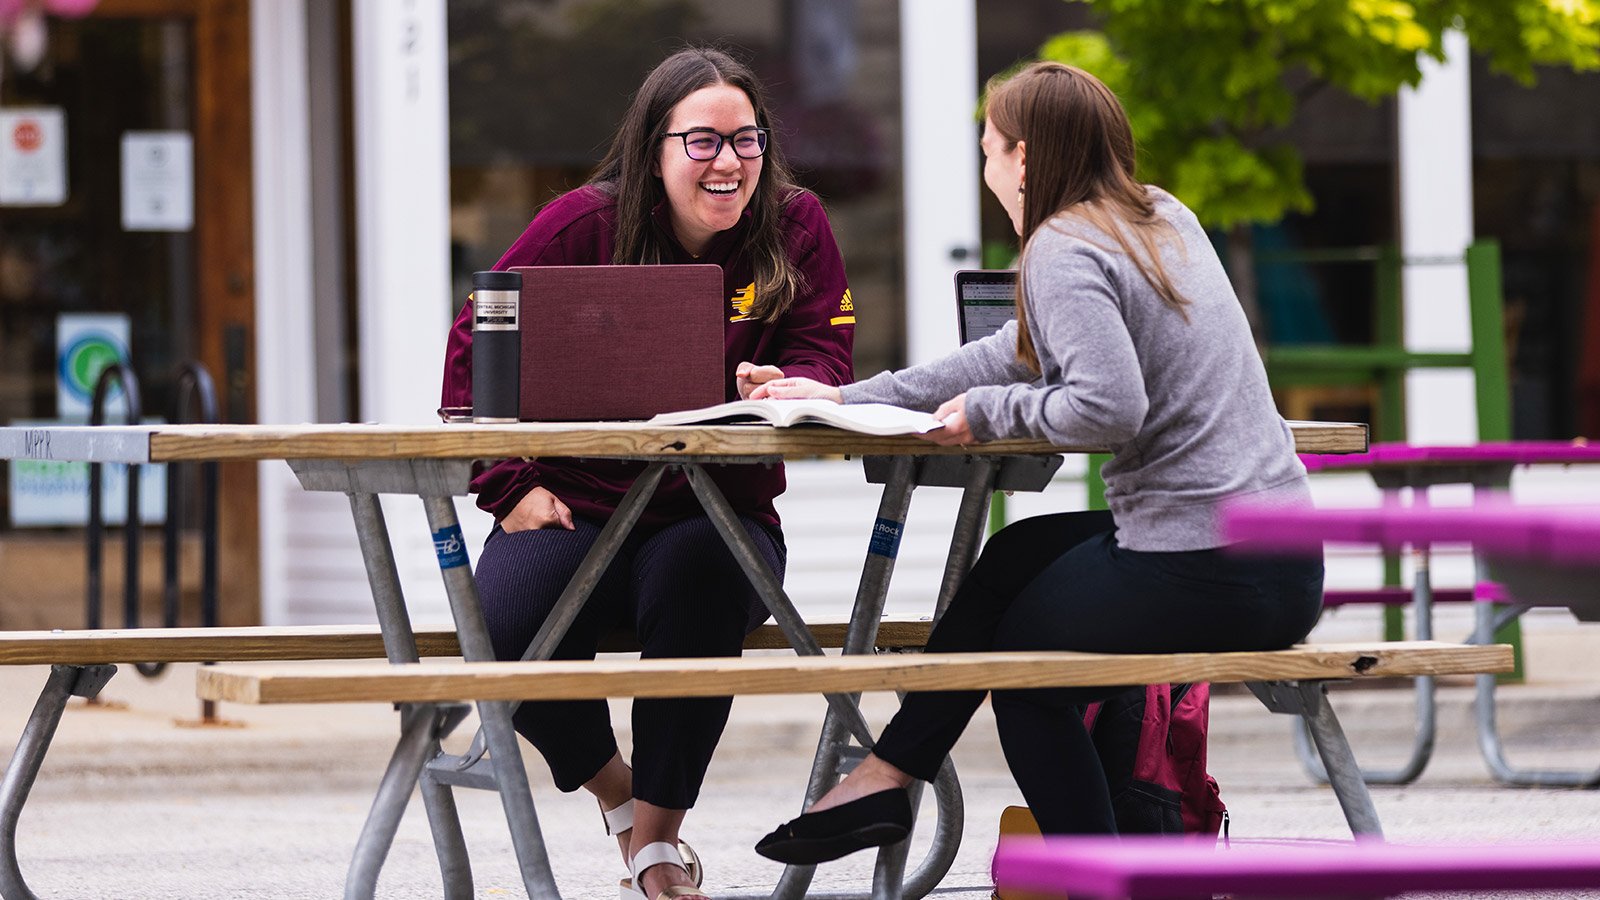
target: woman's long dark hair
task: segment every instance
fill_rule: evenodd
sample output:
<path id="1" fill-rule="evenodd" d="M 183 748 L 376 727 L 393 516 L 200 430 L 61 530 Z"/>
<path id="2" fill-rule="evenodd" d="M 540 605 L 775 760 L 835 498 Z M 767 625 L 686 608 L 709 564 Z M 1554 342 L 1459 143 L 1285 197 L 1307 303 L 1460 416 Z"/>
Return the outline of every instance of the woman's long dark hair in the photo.
<path id="1" fill-rule="evenodd" d="M 1187 319 L 1187 300 L 1175 289 L 1158 254 L 1162 240 L 1174 236 L 1171 224 L 1156 215 L 1149 190 L 1135 179 L 1135 144 L 1127 116 L 1116 96 L 1098 79 L 1082 69 L 1055 62 L 1035 62 L 1009 78 L 997 77 L 988 86 L 985 112 L 990 123 L 1013 150 L 1019 141 L 1026 141 L 1026 180 L 1021 213 L 1023 255 L 1034 232 L 1057 215 L 1080 218 L 1114 240 L 1165 303 Z M 1018 325 L 1018 358 L 1037 372 L 1040 364 L 1028 330 L 1020 278 L 1016 306 Z"/>
<path id="2" fill-rule="evenodd" d="M 661 264 L 671 237 L 655 218 L 652 211 L 667 198 L 665 189 L 654 168 L 673 107 L 695 91 L 723 83 L 742 90 L 752 103 L 756 126 L 774 130 L 774 123 L 761 86 L 749 68 L 726 53 L 712 48 L 691 47 L 672 54 L 652 71 L 635 94 L 606 155 L 588 183 L 617 198 L 617 236 L 613 264 Z M 788 257 L 780 228 L 780 217 L 788 202 L 799 190 L 770 130 L 761 175 L 749 202 L 750 221 L 743 241 L 755 268 L 755 302 L 749 315 L 767 322 L 777 321 L 804 287 L 802 274 Z"/>

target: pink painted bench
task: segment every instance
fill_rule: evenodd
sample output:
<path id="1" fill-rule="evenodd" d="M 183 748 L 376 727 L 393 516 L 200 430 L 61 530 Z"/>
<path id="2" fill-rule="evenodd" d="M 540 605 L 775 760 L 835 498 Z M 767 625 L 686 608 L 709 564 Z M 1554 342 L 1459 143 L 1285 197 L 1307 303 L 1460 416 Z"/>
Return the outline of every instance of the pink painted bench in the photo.
<path id="1" fill-rule="evenodd" d="M 1579 442 L 1523 441 L 1519 442 L 1494 442 L 1460 446 L 1416 446 L 1400 443 L 1381 443 L 1372 445 L 1367 452 L 1354 454 L 1302 454 L 1301 459 L 1309 472 L 1369 470 L 1377 478 L 1384 473 L 1407 474 L 1413 479 L 1396 486 L 1411 487 L 1450 483 L 1476 484 L 1483 475 L 1507 475 L 1515 466 L 1600 464 L 1600 446 Z"/>
<path id="2" fill-rule="evenodd" d="M 1506 890 L 1566 890 L 1600 888 L 1600 843 L 1457 845 L 1405 845 L 1366 841 L 1347 844 L 1260 844 L 1223 847 L 1172 838 L 1052 838 L 1003 839 L 992 866 L 998 888 L 1074 898 L 1171 898 L 1215 895 L 1290 897 L 1380 897 L 1407 891 L 1460 891 L 1475 894 Z"/>
<path id="3" fill-rule="evenodd" d="M 1543 565 L 1581 569 L 1600 565 L 1600 507 L 1574 505 L 1536 507 L 1519 505 L 1500 499 L 1463 507 L 1421 507 L 1256 509 L 1245 505 L 1231 506 L 1223 514 L 1223 529 L 1228 540 L 1242 543 L 1242 549 L 1290 551 L 1320 549 L 1324 543 L 1373 544 L 1389 548 L 1444 543 L 1469 543 L 1480 555 Z M 1519 603 L 1540 603 L 1541 597 L 1521 595 L 1515 584 L 1506 583 L 1506 590 Z M 1543 605 L 1570 605 L 1561 601 Z"/>
<path id="4" fill-rule="evenodd" d="M 1567 608 L 1582 622 L 1600 622 L 1600 506 L 1575 505 L 1534 507 L 1514 504 L 1501 495 L 1464 507 L 1421 506 L 1342 509 L 1267 509 L 1238 504 L 1223 511 L 1223 533 L 1244 552 L 1305 551 L 1322 547 L 1324 543 L 1372 544 L 1392 549 L 1441 543 L 1468 543 L 1484 559 L 1512 604 L 1498 619 L 1480 608 L 1472 643 L 1489 643 L 1500 625 L 1534 606 Z M 1494 677 L 1478 677 L 1476 711 L 1480 748 L 1493 775 L 1505 784 L 1587 787 L 1600 786 L 1600 770 L 1514 769 L 1507 760 L 1496 722 Z"/>

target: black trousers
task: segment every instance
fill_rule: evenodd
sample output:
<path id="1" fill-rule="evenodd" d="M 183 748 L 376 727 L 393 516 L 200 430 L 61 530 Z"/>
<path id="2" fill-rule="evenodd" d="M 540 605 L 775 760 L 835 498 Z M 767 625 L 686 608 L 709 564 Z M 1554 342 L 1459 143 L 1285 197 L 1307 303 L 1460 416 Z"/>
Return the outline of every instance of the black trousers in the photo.
<path id="1" fill-rule="evenodd" d="M 556 659 L 594 659 L 601 636 L 614 629 L 635 629 L 645 658 L 740 656 L 745 636 L 768 617 L 767 609 L 708 518 L 699 516 L 656 529 L 634 529 L 554 653 Z M 520 659 L 601 530 L 600 523 L 574 517 L 575 530 L 545 529 L 507 534 L 496 526 L 487 541 L 475 572 L 480 599 L 498 660 Z M 636 699 L 632 708 L 634 798 L 674 810 L 692 808 L 731 708 L 732 698 Z M 559 790 L 572 791 L 591 779 L 618 750 L 606 701 L 527 701 L 513 717 L 514 727 L 544 755 Z M 780 530 L 744 517 L 742 522 L 769 566 L 782 579 L 786 552 Z"/>
<path id="2" fill-rule="evenodd" d="M 1213 652 L 1281 649 L 1303 639 L 1320 613 L 1323 566 L 1320 558 L 1289 559 L 1237 556 L 1223 550 L 1153 553 L 1118 548 L 1109 512 L 1083 512 L 1030 518 L 1009 526 L 991 537 L 927 643 L 929 652 L 1001 650 L 1067 650 L 1120 653 Z M 1043 831 L 1056 834 L 1116 833 L 1107 781 L 1082 717 L 1086 704 L 1111 697 L 1123 688 L 996 690 L 992 702 L 1006 760 Z M 910 693 L 874 748 L 877 756 L 918 778 L 930 780 L 986 695 L 980 691 Z"/>

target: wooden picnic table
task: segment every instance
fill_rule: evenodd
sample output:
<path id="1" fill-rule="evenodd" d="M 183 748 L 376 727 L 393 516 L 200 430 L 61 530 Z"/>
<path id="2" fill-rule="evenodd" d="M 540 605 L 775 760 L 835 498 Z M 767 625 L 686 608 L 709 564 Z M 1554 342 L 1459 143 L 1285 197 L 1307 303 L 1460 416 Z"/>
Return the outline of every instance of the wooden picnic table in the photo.
<path id="1" fill-rule="evenodd" d="M 192 461 L 287 460 L 306 490 L 343 492 L 349 497 L 387 655 L 392 662 L 414 662 L 419 656 L 377 495 L 388 493 L 417 495 L 424 504 L 463 657 L 468 663 L 494 660 L 452 498 L 466 494 L 474 460 L 548 456 L 637 460 L 647 465 L 604 529 L 523 659 L 547 659 L 641 513 L 667 467 L 681 467 L 703 507 L 796 651 L 807 656 L 823 652 L 703 467 L 842 455 L 864 457 L 871 480 L 884 484 L 875 530 L 901 533 L 914 487 L 932 483 L 965 488 L 934 614 L 941 612 L 980 545 L 990 497 L 995 490 L 1042 490 L 1066 453 L 1099 452 L 1101 447 L 1055 446 L 1043 441 L 1013 440 L 942 448 L 909 436 L 875 437 L 815 425 L 781 429 L 765 425 L 654 426 L 642 423 L 527 423 L 512 425 L 187 425 L 0 428 L 0 459 L 40 459 L 141 464 Z M 419 780 L 449 898 L 472 895 L 470 870 L 450 786 L 491 787 L 501 796 L 525 886 L 532 897 L 557 898 L 507 702 L 479 701 L 480 739 L 461 757 L 441 753 L 438 739 L 453 725 L 424 703 L 402 707 L 402 740 L 358 842 L 346 887 L 347 896 L 370 896 L 412 790 Z M 876 878 L 886 896 L 922 896 L 932 890 L 953 861 L 960 834 L 959 789 L 948 763 L 934 787 L 941 810 L 932 848 L 920 866 L 902 879 L 905 847 L 880 853 Z M 899 540 L 874 540 L 868 550 L 843 652 L 871 653 Z M 851 737 L 869 746 L 872 735 L 851 694 L 832 694 L 806 802 L 818 798 L 836 776 L 842 745 Z M 1300 452 L 1349 453 L 1367 449 L 1367 426 L 1345 423 L 1291 422 Z M 812 868 L 788 867 L 773 894 L 776 899 L 804 896 Z M 1376 829 L 1376 815 L 1363 788 L 1347 815 Z"/>

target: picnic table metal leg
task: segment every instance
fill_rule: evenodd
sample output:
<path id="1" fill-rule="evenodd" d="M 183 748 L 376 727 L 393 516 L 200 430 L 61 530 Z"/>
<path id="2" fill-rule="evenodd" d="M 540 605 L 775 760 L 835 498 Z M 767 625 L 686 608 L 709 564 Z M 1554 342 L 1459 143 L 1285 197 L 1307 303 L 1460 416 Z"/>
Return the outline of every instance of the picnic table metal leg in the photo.
<path id="1" fill-rule="evenodd" d="M 421 777 L 419 787 L 429 822 L 431 835 L 439 858 L 446 900 L 468 900 L 474 896 L 470 861 L 451 787 Z M 441 751 L 436 739 L 424 754 L 425 760 L 435 758 Z"/>
<path id="2" fill-rule="evenodd" d="M 954 861 L 964 829 L 964 805 L 953 765 L 946 757 L 934 782 L 938 815 L 932 842 L 923 863 L 908 877 L 904 876 L 905 861 L 909 851 L 910 838 L 880 852 L 875 872 L 873 900 L 897 900 L 891 888 L 903 884 L 906 898 L 919 898 L 931 892 L 948 872 Z M 973 563 L 988 523 L 988 511 L 999 469 L 998 462 L 992 458 L 974 457 L 967 460 L 970 467 L 959 508 L 933 617 L 937 624 Z M 911 794 L 914 809 L 921 794 L 921 785 L 916 783 Z M 877 611 L 880 615 L 887 589 L 886 580 L 879 595 Z"/>
<path id="3" fill-rule="evenodd" d="M 774 574 L 756 549 L 738 516 L 709 475 L 697 464 L 685 464 L 683 468 L 693 490 L 714 526 L 767 606 L 777 625 L 799 655 L 820 656 L 823 652 Z M 825 694 L 825 698 L 833 712 L 840 716 L 853 737 L 868 747 L 873 742 L 870 727 L 849 694 Z"/>
<path id="4" fill-rule="evenodd" d="M 94 698 L 116 672 L 115 665 L 72 666 L 54 665 L 23 731 L 0 785 L 0 896 L 7 900 L 37 900 L 22 876 L 16 850 L 18 820 L 51 743 L 68 700 L 72 696 Z"/>
<path id="5" fill-rule="evenodd" d="M 363 900 L 374 896 L 379 875 L 402 818 L 413 788 L 417 783 L 423 767 L 446 727 L 446 718 L 465 712 L 461 707 L 430 704 L 404 704 L 401 709 L 402 735 L 393 753 L 357 843 L 346 881 L 344 896 L 349 900 Z M 446 884 L 447 895 L 456 896 L 447 875 Z"/>
<path id="6" fill-rule="evenodd" d="M 1412 750 L 1406 762 L 1397 769 L 1361 769 L 1362 778 L 1369 784 L 1409 784 L 1420 776 L 1431 758 L 1436 738 L 1436 685 L 1434 676 L 1425 675 L 1414 678 L 1416 717 Z M 1434 636 L 1431 611 L 1433 595 L 1430 572 L 1430 553 L 1425 547 L 1417 550 L 1413 600 L 1416 640 L 1432 640 Z M 1294 730 L 1296 752 L 1303 766 L 1313 779 L 1323 783 L 1328 783 L 1327 770 L 1313 750 L 1308 723 Z"/>
<path id="7" fill-rule="evenodd" d="M 415 636 L 404 600 L 396 563 L 379 496 L 371 493 L 352 493 L 347 495 L 350 502 L 360 548 L 388 661 L 392 663 L 412 663 L 420 661 Z"/>
<path id="8" fill-rule="evenodd" d="M 916 485 L 916 459 L 902 457 L 891 460 L 872 539 L 844 643 L 844 653 L 866 653 L 872 650 L 912 493 Z M 921 898 L 931 892 L 952 866 L 962 833 L 964 805 L 953 765 L 946 759 L 934 783 L 938 814 L 932 843 L 924 860 L 908 877 L 904 873 L 909 841 L 879 851 L 871 897 L 888 900 Z M 941 612 L 969 567 L 981 538 L 997 467 L 990 459 L 975 459 L 958 516 L 936 613 Z M 704 473 L 692 468 L 689 474 L 692 486 L 783 628 L 782 608 L 792 611 L 792 604 L 754 550 L 720 492 Z M 841 748 L 855 722 L 861 720 L 858 695 L 840 695 L 850 705 L 843 711 L 830 695 L 830 707 L 824 721 L 806 795 L 806 805 L 816 801 L 833 784 L 841 768 Z M 791 900 L 798 897 L 859 898 L 863 893 L 807 893 L 815 866 L 788 866 L 771 896 L 776 900 Z M 798 652 L 804 644 L 815 645 L 806 631 L 803 638 L 784 628 Z M 855 736 L 865 749 L 872 745 L 871 737 Z"/>
<path id="9" fill-rule="evenodd" d="M 908 875 L 903 874 L 910 846 L 911 834 L 901 843 L 881 850 L 875 872 L 873 900 L 917 900 L 928 895 L 938 886 L 953 864 L 964 830 L 964 802 L 953 764 L 947 756 L 933 782 L 937 813 L 932 840 L 923 861 Z M 911 797 L 913 808 L 917 807 L 922 791 L 922 783 L 914 782 Z"/>
<path id="10" fill-rule="evenodd" d="M 1524 786 L 1593 787 L 1600 785 L 1600 770 L 1520 769 L 1509 764 L 1498 728 L 1496 702 L 1497 675 L 1488 674 L 1475 676 L 1475 715 L 1480 751 L 1494 778 L 1504 784 Z M 1488 645 L 1494 643 L 1494 635 L 1502 623 L 1497 621 L 1493 603 L 1481 602 L 1475 605 L 1475 628 L 1471 643 Z"/>
<path id="11" fill-rule="evenodd" d="M 419 655 L 379 497 L 369 493 L 349 493 L 349 499 L 388 662 L 398 664 L 419 662 Z M 445 896 L 451 900 L 472 897 L 473 885 L 470 862 L 458 813 L 449 787 L 424 778 L 421 791 L 445 887 Z M 438 756 L 441 749 L 435 739 L 427 758 Z M 385 850 L 392 844 L 393 833 L 382 843 Z M 392 825 L 398 829 L 397 817 Z"/>
<path id="12" fill-rule="evenodd" d="M 697 465 L 684 465 L 685 473 L 703 508 L 771 612 L 776 623 L 799 655 L 822 655 L 822 651 L 775 576 L 754 547 L 738 516 L 711 478 Z M 826 747 L 819 746 L 819 754 L 831 752 L 842 743 L 846 732 L 864 747 L 871 748 L 874 739 L 871 730 L 858 706 L 858 694 L 825 694 L 830 709 L 824 723 L 824 735 L 830 735 L 836 722 L 839 736 Z M 771 897 L 780 900 L 805 896 L 814 867 L 788 867 Z M 910 489 L 909 481 L 898 489 L 902 497 L 892 502 L 900 506 L 898 519 L 878 522 L 875 527 L 888 529 L 881 541 L 875 536 L 875 544 L 885 549 L 898 546 L 899 522 L 903 523 Z M 869 641 L 875 636 L 877 615 L 865 616 L 858 607 L 851 620 L 852 637 Z M 863 584 L 882 581 L 892 569 L 893 552 L 888 552 L 882 561 L 871 561 L 863 575 Z M 886 488 L 884 504 L 890 504 L 889 496 L 893 488 Z M 814 778 L 823 762 L 819 760 L 813 767 Z M 897 884 L 891 900 L 899 896 Z"/>
<path id="13" fill-rule="evenodd" d="M 488 751 L 494 763 L 495 778 L 526 890 L 532 899 L 560 900 L 550 867 L 517 737 L 511 722 L 512 703 L 500 701 L 484 701 L 476 704 Z M 494 661 L 493 645 L 483 617 L 472 574 L 463 546 L 459 557 L 440 551 L 440 566 L 464 658 L 468 661 Z M 451 496 L 426 496 L 422 498 L 428 522 L 436 541 L 460 538 L 460 530 Z"/>
<path id="14" fill-rule="evenodd" d="M 975 457 L 961 500 L 937 600 L 934 617 L 935 624 L 941 618 L 963 580 L 972 567 L 988 526 L 989 511 L 999 471 L 999 462 L 991 458 Z"/>
<path id="15" fill-rule="evenodd" d="M 665 463 L 652 463 L 635 480 L 570 579 L 546 620 L 521 656 L 522 661 L 549 660 L 645 509 L 665 470 Z M 429 765 L 430 775 L 459 784 L 494 789 L 492 760 L 483 760 L 487 751 L 486 732 L 480 727 L 467 751 L 459 756 L 443 754 Z M 513 701 L 509 707 L 513 716 L 523 701 Z"/>
<path id="16" fill-rule="evenodd" d="M 843 653 L 866 653 L 872 650 L 890 579 L 895 563 L 900 531 L 907 516 L 914 485 L 915 458 L 898 456 L 892 462 L 881 497 L 874 528 L 843 645 Z M 805 795 L 804 806 L 813 804 L 834 785 L 844 766 L 841 750 L 848 739 L 847 729 L 831 707 L 825 715 Z M 786 865 L 772 896 L 776 900 L 795 900 L 806 895 L 816 866 Z M 852 702 L 859 704 L 859 694 L 850 695 Z"/>
<path id="17" fill-rule="evenodd" d="M 1324 766 L 1331 776 L 1330 783 L 1353 834 L 1382 839 L 1382 827 L 1369 791 L 1335 714 L 1326 697 L 1326 685 L 1322 682 L 1285 681 L 1281 682 L 1253 682 L 1246 685 L 1271 712 L 1301 716 L 1308 726 Z"/>
<path id="18" fill-rule="evenodd" d="M 667 468 L 665 463 L 651 463 L 635 480 L 568 583 L 543 625 L 521 657 L 524 661 L 550 659 L 573 622 L 647 506 Z"/>

